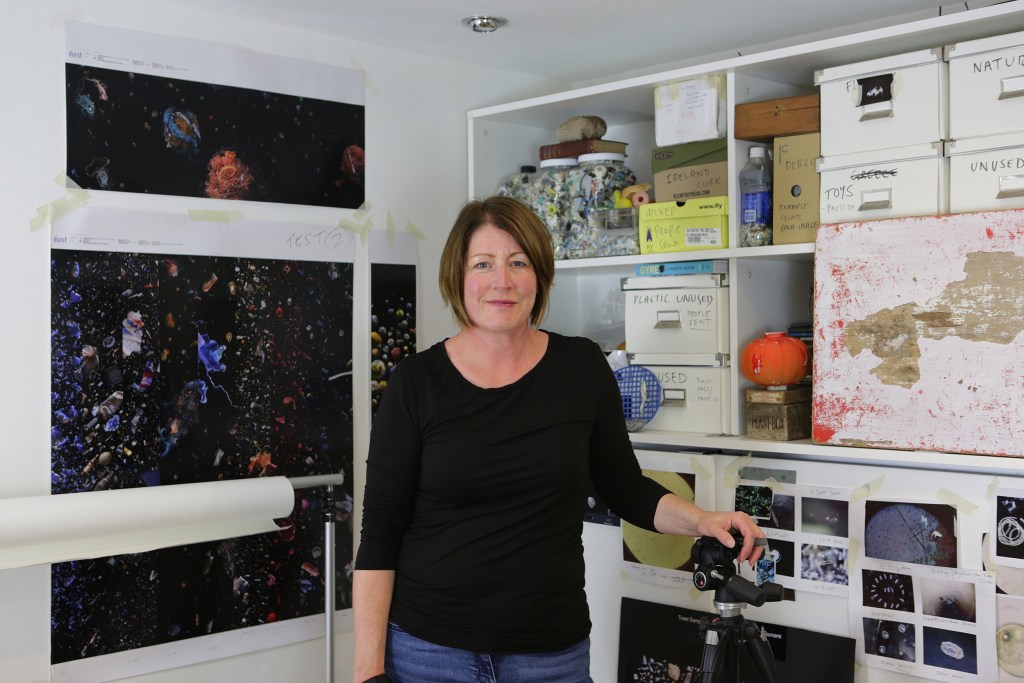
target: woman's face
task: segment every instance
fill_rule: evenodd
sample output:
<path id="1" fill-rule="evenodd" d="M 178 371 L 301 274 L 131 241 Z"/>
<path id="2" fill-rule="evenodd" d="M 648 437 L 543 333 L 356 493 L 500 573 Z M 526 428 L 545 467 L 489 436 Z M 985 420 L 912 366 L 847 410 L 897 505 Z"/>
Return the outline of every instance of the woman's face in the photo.
<path id="1" fill-rule="evenodd" d="M 473 233 L 467 249 L 463 296 L 465 308 L 474 327 L 485 330 L 506 331 L 529 326 L 530 316 L 534 306 L 537 289 L 536 274 L 526 254 L 515 239 L 508 233 L 490 224 L 484 224 Z"/>

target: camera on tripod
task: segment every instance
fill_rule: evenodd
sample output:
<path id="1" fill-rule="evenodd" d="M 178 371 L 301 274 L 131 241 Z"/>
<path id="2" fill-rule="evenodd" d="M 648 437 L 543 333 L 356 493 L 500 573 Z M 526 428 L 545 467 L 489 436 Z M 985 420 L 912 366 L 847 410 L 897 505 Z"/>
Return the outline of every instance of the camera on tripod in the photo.
<path id="1" fill-rule="evenodd" d="M 736 559 L 743 542 L 742 534 L 735 530 L 730 530 L 734 540 L 734 545 L 731 549 L 713 536 L 704 536 L 697 539 L 691 549 L 691 557 L 695 566 L 693 581 L 696 588 L 701 591 L 716 590 L 715 602 L 734 602 L 739 601 L 760 607 L 764 602 L 779 601 L 783 596 L 783 588 L 777 584 L 765 583 L 759 587 L 737 574 Z"/>

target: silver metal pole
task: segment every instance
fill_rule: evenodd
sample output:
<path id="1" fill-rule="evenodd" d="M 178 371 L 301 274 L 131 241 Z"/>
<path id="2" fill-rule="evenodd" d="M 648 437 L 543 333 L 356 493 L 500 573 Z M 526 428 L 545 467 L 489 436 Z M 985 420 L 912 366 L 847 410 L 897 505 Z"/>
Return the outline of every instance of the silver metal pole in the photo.
<path id="1" fill-rule="evenodd" d="M 326 488 L 324 500 L 324 515 L 325 529 L 324 548 L 325 560 L 324 564 L 325 580 L 325 655 L 326 683 L 333 683 L 334 661 L 334 637 L 333 622 L 335 603 L 335 586 L 336 580 L 335 557 L 335 504 L 333 486 L 329 484 Z"/>

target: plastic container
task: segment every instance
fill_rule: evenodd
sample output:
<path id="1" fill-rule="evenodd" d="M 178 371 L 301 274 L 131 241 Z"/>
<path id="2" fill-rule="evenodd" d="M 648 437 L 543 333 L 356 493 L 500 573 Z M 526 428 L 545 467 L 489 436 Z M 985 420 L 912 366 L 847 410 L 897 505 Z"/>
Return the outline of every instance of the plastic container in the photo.
<path id="1" fill-rule="evenodd" d="M 571 203 L 568 180 L 569 172 L 578 166 L 576 158 L 560 158 L 540 161 L 540 169 L 534 182 L 532 196 L 532 208 L 545 224 L 551 235 L 556 259 L 566 259 L 565 238 L 569 227 Z"/>
<path id="2" fill-rule="evenodd" d="M 522 165 L 518 171 L 508 175 L 500 182 L 496 191 L 496 195 L 510 197 L 518 200 L 529 206 L 533 204 L 534 183 L 537 170 L 534 165 Z"/>
<path id="3" fill-rule="evenodd" d="M 739 173 L 739 184 L 741 196 L 740 231 L 740 247 L 766 246 L 773 244 L 772 225 L 772 168 L 764 147 L 752 146 L 749 152 L 749 160 Z"/>
<path id="4" fill-rule="evenodd" d="M 567 258 L 586 258 L 604 255 L 616 255 L 624 252 L 617 250 L 617 236 L 611 240 L 601 237 L 609 225 L 607 211 L 615 208 L 616 194 L 627 187 L 636 184 L 636 176 L 625 164 L 625 155 L 606 153 L 583 154 L 578 158 L 579 166 L 571 171 L 568 178 L 571 200 L 571 218 L 565 243 Z M 631 250 L 625 253 L 639 253 L 637 245 L 635 252 Z"/>

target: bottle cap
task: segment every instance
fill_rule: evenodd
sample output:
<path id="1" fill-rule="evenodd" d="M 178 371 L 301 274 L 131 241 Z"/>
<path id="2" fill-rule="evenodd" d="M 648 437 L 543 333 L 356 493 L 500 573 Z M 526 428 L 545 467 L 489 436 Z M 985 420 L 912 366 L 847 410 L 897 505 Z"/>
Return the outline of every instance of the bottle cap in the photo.
<path id="1" fill-rule="evenodd" d="M 758 146 L 752 146 L 749 151 L 749 158 L 763 158 L 765 155 L 765 148 Z"/>
<path id="2" fill-rule="evenodd" d="M 577 166 L 577 159 L 570 157 L 568 158 L 561 158 L 547 159 L 540 161 L 540 167 L 544 168 L 552 166 Z"/>
<path id="3" fill-rule="evenodd" d="M 625 158 L 625 154 L 609 153 L 591 153 L 587 154 L 583 154 L 578 157 L 579 163 L 588 162 L 615 161 L 624 162 Z"/>
<path id="4" fill-rule="evenodd" d="M 537 168 L 533 165 L 522 165 L 520 168 L 520 172 L 525 173 L 531 173 L 536 172 Z"/>

